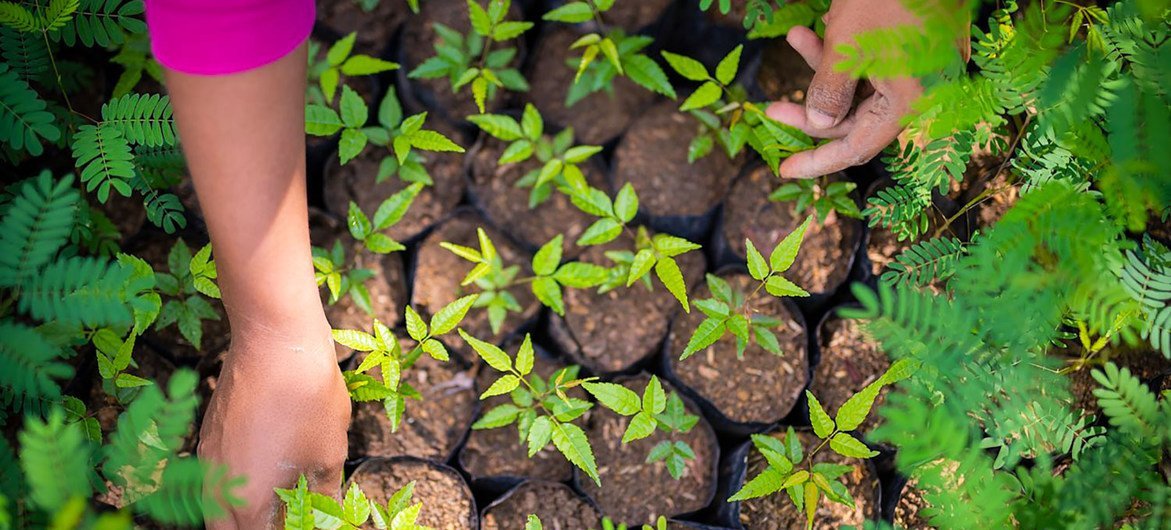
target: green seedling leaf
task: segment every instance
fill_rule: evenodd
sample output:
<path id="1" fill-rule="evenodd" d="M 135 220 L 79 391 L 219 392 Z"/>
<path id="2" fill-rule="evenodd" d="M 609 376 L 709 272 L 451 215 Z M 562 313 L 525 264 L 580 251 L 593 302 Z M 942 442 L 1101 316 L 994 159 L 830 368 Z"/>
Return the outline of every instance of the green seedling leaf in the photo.
<path id="1" fill-rule="evenodd" d="M 702 63 L 691 58 L 665 51 L 661 53 L 668 63 L 678 74 L 691 81 L 707 81 L 711 78 Z"/>
<path id="2" fill-rule="evenodd" d="M 812 219 L 811 215 L 795 230 L 784 238 L 774 249 L 770 256 L 770 264 L 773 271 L 778 273 L 787 271 L 795 259 L 807 229 Z"/>
<path id="3" fill-rule="evenodd" d="M 817 399 L 810 391 L 806 390 L 806 394 L 809 405 L 811 423 L 815 434 L 820 438 L 824 439 L 833 433 L 835 427 L 834 422 L 826 412 L 821 404 Z"/>
<path id="4" fill-rule="evenodd" d="M 847 433 L 839 432 L 830 440 L 830 448 L 842 456 L 853 458 L 871 458 L 878 455 L 878 452 L 871 450 L 863 443 Z"/>
<path id="5" fill-rule="evenodd" d="M 601 404 L 607 408 L 623 416 L 632 416 L 641 410 L 641 401 L 638 394 L 619 384 L 595 382 L 587 382 L 582 385 L 584 389 L 592 395 Z"/>
<path id="6" fill-rule="evenodd" d="M 512 361 L 505 352 L 495 345 L 475 338 L 460 329 L 459 334 L 487 364 L 498 371 L 507 373 L 512 371 Z"/>
<path id="7" fill-rule="evenodd" d="M 749 240 L 745 239 L 747 254 L 747 260 L 749 272 L 752 278 L 762 282 L 769 273 L 769 265 L 762 254 L 757 250 L 753 243 Z"/>
<path id="8" fill-rule="evenodd" d="M 742 51 L 744 45 L 738 45 L 735 49 L 722 59 L 717 66 L 716 71 L 716 79 L 722 84 L 727 85 L 731 83 L 734 79 L 738 70 Z"/>
<path id="9" fill-rule="evenodd" d="M 463 319 L 467 312 L 478 299 L 479 293 L 462 297 L 452 302 L 433 315 L 430 322 L 431 336 L 438 336 L 443 335 L 455 329 Z"/>

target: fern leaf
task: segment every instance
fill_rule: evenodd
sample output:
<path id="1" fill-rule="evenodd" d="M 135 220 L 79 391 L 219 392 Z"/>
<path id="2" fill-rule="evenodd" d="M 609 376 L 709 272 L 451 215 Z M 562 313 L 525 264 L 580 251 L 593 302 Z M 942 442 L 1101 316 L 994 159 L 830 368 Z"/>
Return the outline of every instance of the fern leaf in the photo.
<path id="1" fill-rule="evenodd" d="M 876 191 L 876 195 L 867 200 L 869 206 L 862 212 L 868 219 L 869 227 L 882 226 L 890 230 L 900 240 L 917 238 L 927 230 L 929 223 L 929 207 L 931 203 L 931 193 L 929 188 L 912 185 L 898 185 Z"/>
<path id="2" fill-rule="evenodd" d="M 158 490 L 161 483 L 158 471 L 175 457 L 193 420 L 198 401 L 194 391 L 197 380 L 195 373 L 189 370 L 178 370 L 172 377 L 168 387 L 169 399 L 154 385 L 146 387 L 119 418 L 118 424 L 107 446 L 103 467 L 105 476 L 116 483 L 125 487 L 135 500 Z"/>
<path id="3" fill-rule="evenodd" d="M 1120 368 L 1112 362 L 1105 364 L 1102 370 L 1095 370 L 1091 375 L 1102 387 L 1093 391 L 1104 413 L 1115 427 L 1133 436 L 1142 437 L 1156 435 L 1165 427 L 1167 419 L 1161 417 L 1155 395 L 1136 377 L 1125 367 Z"/>
<path id="4" fill-rule="evenodd" d="M 81 0 L 73 19 L 64 24 L 59 30 L 48 33 L 53 40 L 63 42 L 68 46 L 73 46 L 78 42 L 87 47 L 97 46 L 104 47 L 123 44 L 127 33 L 138 34 L 146 32 L 146 26 L 140 15 L 144 12 L 143 0 Z"/>
<path id="5" fill-rule="evenodd" d="M 4 394 L 0 402 L 13 405 L 20 409 L 40 410 L 44 404 L 58 399 L 62 391 L 57 381 L 71 377 L 73 373 L 72 367 L 58 360 L 61 349 L 51 343 L 35 330 L 20 324 L 9 322 L 0 322 L 0 393 Z"/>
<path id="6" fill-rule="evenodd" d="M 191 457 L 173 458 L 164 469 L 158 489 L 135 504 L 134 508 L 161 523 L 173 525 L 194 526 L 204 521 L 217 519 L 226 515 L 228 504 L 233 502 L 231 488 L 236 486 L 238 482 L 226 480 L 226 467 L 215 467 Z M 205 483 L 214 485 L 205 491 Z"/>
<path id="7" fill-rule="evenodd" d="M 126 197 L 130 197 L 132 188 L 130 181 L 135 175 L 132 152 L 129 144 L 117 128 L 103 124 L 98 126 L 86 125 L 81 127 L 74 136 L 73 153 L 77 167 L 81 169 L 81 179 L 86 185 L 87 192 L 97 190 L 97 199 L 104 204 L 108 200 L 111 189 Z"/>
<path id="8" fill-rule="evenodd" d="M 108 126 L 115 128 L 130 142 L 151 147 L 176 145 L 176 137 L 172 108 L 168 96 L 161 96 L 157 94 L 129 94 L 129 95 L 113 99 L 103 105 L 102 110 L 103 127 Z"/>
<path id="9" fill-rule="evenodd" d="M 6 214 L 0 224 L 0 286 L 19 286 L 37 273 L 66 242 L 76 219 L 79 195 L 72 186 L 72 177 L 68 176 L 55 181 L 47 170 L 34 179 L 27 180 L 20 186 L 18 194 L 8 206 Z"/>
<path id="10" fill-rule="evenodd" d="M 39 274 L 26 283 L 18 303 L 19 309 L 42 321 L 57 321 L 65 323 L 78 323 L 93 327 L 131 324 L 132 318 L 125 291 L 128 271 L 109 261 L 95 258 L 74 257 L 57 261 L 42 269 Z"/>
<path id="11" fill-rule="evenodd" d="M 43 38 L 35 33 L 21 32 L 8 27 L 0 27 L 0 54 L 12 70 L 22 79 L 26 82 L 30 82 L 48 72 L 50 64 L 49 57 L 49 51 Z"/>
<path id="12" fill-rule="evenodd" d="M 87 498 L 92 492 L 90 481 L 91 469 L 89 460 L 91 450 L 78 423 L 65 423 L 65 414 L 60 408 L 54 408 L 45 422 L 33 416 L 27 416 L 24 429 L 18 434 L 21 447 L 20 461 L 29 485 L 29 495 L 34 504 L 51 513 L 63 507 L 66 502 L 74 498 Z"/>
<path id="13" fill-rule="evenodd" d="M 1146 258 L 1129 249 L 1126 253 L 1126 262 L 1121 271 L 1122 285 L 1132 299 L 1138 302 L 1147 318 L 1142 333 L 1143 338 L 1147 340 L 1166 357 L 1171 358 L 1171 271 L 1162 263 L 1158 263 L 1153 259 Z M 1171 256 L 1163 256 L 1164 261 Z"/>
<path id="14" fill-rule="evenodd" d="M 960 258 L 965 252 L 963 244 L 959 239 L 952 237 L 942 237 L 916 243 L 898 255 L 893 262 L 889 264 L 889 270 L 882 275 L 882 281 L 896 285 L 910 285 L 921 287 L 949 277 L 953 274 Z"/>
<path id="15" fill-rule="evenodd" d="M 0 141 L 17 151 L 25 151 L 32 156 L 40 156 L 43 151 L 42 140 L 54 142 L 60 138 L 61 132 L 55 124 L 53 115 L 46 110 L 47 105 L 17 72 L 11 70 L 7 64 L 0 62 Z"/>
<path id="16" fill-rule="evenodd" d="M 39 24 L 35 15 L 23 6 L 13 2 L 5 1 L 0 3 L 0 26 L 8 27 L 20 32 L 33 32 L 39 29 Z"/>
<path id="17" fill-rule="evenodd" d="M 135 163 L 143 178 L 151 188 L 164 188 L 178 184 L 185 175 L 186 165 L 184 156 L 181 149 L 176 146 L 149 147 L 144 145 L 137 145 L 134 149 Z"/>
<path id="18" fill-rule="evenodd" d="M 55 31 L 60 29 L 71 20 L 74 13 L 79 8 L 79 0 L 50 0 L 42 12 L 42 30 L 47 31 Z"/>

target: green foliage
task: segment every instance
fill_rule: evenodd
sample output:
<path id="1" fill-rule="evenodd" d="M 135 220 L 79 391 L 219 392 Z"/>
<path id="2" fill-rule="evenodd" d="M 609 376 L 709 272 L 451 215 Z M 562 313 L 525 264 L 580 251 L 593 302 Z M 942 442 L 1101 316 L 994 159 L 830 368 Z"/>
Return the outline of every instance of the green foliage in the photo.
<path id="1" fill-rule="evenodd" d="M 179 238 L 169 252 L 167 263 L 169 271 L 157 273 L 158 292 L 166 298 L 155 322 L 155 330 L 162 330 L 174 324 L 186 340 L 198 349 L 202 343 L 203 320 L 219 321 L 221 316 L 205 298 L 219 298 L 219 290 L 212 281 L 216 276 L 214 263 L 210 263 L 210 245 L 203 247 L 196 255 L 192 255 L 188 246 L 183 240 Z"/>
<path id="2" fill-rule="evenodd" d="M 7 63 L 0 63 L 0 140 L 10 148 L 18 151 L 22 150 L 35 157 L 43 153 L 42 141 L 56 142 L 62 134 L 59 128 L 55 123 L 53 115 L 46 110 L 46 104 L 21 76 L 18 72 L 12 71 Z"/>
<path id="3" fill-rule="evenodd" d="M 65 243 L 74 223 L 80 196 L 72 186 L 72 178 L 68 177 L 56 181 L 46 169 L 36 178 L 27 180 L 20 185 L 18 193 L 8 206 L 0 226 L 0 286 L 7 287 L 21 286 L 47 264 Z"/>
<path id="4" fill-rule="evenodd" d="M 430 530 L 429 527 L 419 525 L 417 521 L 423 507 L 422 503 L 410 504 L 414 493 L 415 482 L 411 482 L 393 494 L 384 505 L 373 499 L 369 499 L 356 482 L 352 483 L 340 503 L 333 497 L 310 491 L 305 476 L 301 475 L 296 486 L 291 489 L 276 489 L 276 493 L 286 507 L 285 528 L 292 530 L 336 529 L 354 530 L 368 525 L 381 530 Z"/>
<path id="5" fill-rule="evenodd" d="M 373 308 L 368 289 L 364 282 L 375 276 L 375 272 L 369 269 L 347 266 L 344 248 L 340 240 L 336 242 L 330 251 L 319 247 L 313 247 L 312 251 L 316 282 L 319 287 L 325 284 L 330 294 L 329 301 L 331 305 L 337 303 L 343 295 L 349 295 L 351 299 L 357 306 L 369 315 L 373 315 Z"/>
<path id="6" fill-rule="evenodd" d="M 329 106 L 333 102 L 343 75 L 348 78 L 371 75 L 398 69 L 401 65 L 363 54 L 352 54 L 357 33 L 350 33 L 337 41 L 329 48 L 323 61 L 317 60 L 319 45 L 314 42 L 310 44 L 308 73 L 310 84 L 307 98 L 312 105 Z"/>
<path id="7" fill-rule="evenodd" d="M 87 47 L 103 47 L 122 44 L 129 35 L 146 33 L 146 26 L 141 17 L 144 11 L 144 3 L 140 0 L 79 0 L 72 3 L 77 6 L 74 16 L 54 31 L 49 31 L 48 35 L 55 41 L 61 42 L 71 47 L 77 43 Z M 50 2 L 50 6 L 60 2 Z"/>
<path id="8" fill-rule="evenodd" d="M 668 435 L 690 432 L 700 417 L 686 413 L 682 400 L 676 393 L 666 394 L 657 376 L 652 376 L 641 396 L 621 385 L 613 383 L 586 382 L 581 386 L 603 406 L 620 415 L 632 417 L 622 438 L 623 444 L 651 436 L 657 429 Z M 685 441 L 666 439 L 655 445 L 648 454 L 646 463 L 663 461 L 674 480 L 681 478 L 687 461 L 695 458 L 695 453 Z"/>
<path id="9" fill-rule="evenodd" d="M 1171 358 L 1171 269 L 1171 253 L 1164 247 L 1147 239 L 1144 256 L 1130 250 L 1126 252 L 1126 262 L 1121 272 L 1122 284 L 1132 299 L 1139 303 L 1145 319 L 1142 328 L 1142 335 L 1152 346 L 1166 357 Z"/>
<path id="10" fill-rule="evenodd" d="M 853 182 L 831 181 L 827 176 L 816 179 L 802 179 L 783 184 L 769 195 L 769 200 L 779 202 L 794 201 L 797 215 L 804 213 L 811 205 L 816 214 L 819 223 L 824 223 L 828 215 L 832 211 L 849 218 L 861 218 L 862 215 L 850 194 L 855 190 L 856 186 Z"/>
<path id="11" fill-rule="evenodd" d="M 888 270 L 882 274 L 881 278 L 883 282 L 895 285 L 908 285 L 922 287 L 934 282 L 948 279 L 954 273 L 959 261 L 965 253 L 965 246 L 959 239 L 952 237 L 942 237 L 918 242 L 905 249 L 888 266 Z"/>
<path id="12" fill-rule="evenodd" d="M 87 497 L 93 492 L 87 470 L 92 451 L 78 423 L 65 423 L 65 413 L 60 409 L 53 409 L 47 419 L 43 421 L 31 416 L 27 418 L 19 440 L 22 447 L 20 462 L 29 486 L 29 497 L 38 508 L 51 512 L 61 509 L 68 502 L 74 499 Z"/>

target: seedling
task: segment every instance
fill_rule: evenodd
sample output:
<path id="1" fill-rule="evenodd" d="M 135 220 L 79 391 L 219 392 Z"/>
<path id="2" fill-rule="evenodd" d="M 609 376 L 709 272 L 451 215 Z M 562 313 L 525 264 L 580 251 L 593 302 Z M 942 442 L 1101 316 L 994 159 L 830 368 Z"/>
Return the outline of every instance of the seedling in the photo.
<path id="1" fill-rule="evenodd" d="M 333 102 L 343 74 L 348 78 L 371 75 L 398 69 L 399 64 L 362 54 L 352 54 L 357 33 L 350 33 L 333 44 L 326 53 L 324 60 L 317 60 L 321 45 L 312 39 L 309 44 L 308 87 L 307 99 L 312 104 L 328 106 Z"/>
<path id="2" fill-rule="evenodd" d="M 285 506 L 285 530 L 354 530 L 370 525 L 379 530 L 432 530 L 417 523 L 424 506 L 421 502 L 412 504 L 415 482 L 411 482 L 394 493 L 385 505 L 367 497 L 357 483 L 351 483 L 341 503 L 332 497 L 310 491 L 305 476 L 301 475 L 296 486 L 291 489 L 276 488 L 276 493 Z"/>

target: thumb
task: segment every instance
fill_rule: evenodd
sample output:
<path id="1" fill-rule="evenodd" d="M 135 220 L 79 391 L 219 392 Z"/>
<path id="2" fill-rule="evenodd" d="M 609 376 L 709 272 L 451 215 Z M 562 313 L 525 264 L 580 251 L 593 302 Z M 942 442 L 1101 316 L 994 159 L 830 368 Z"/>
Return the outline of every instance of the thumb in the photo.
<path id="1" fill-rule="evenodd" d="M 806 114 L 808 122 L 815 127 L 825 129 L 837 125 L 848 114 L 853 102 L 857 81 L 847 73 L 834 71 L 834 65 L 842 58 L 834 49 L 835 42 L 827 38 L 826 44 L 821 59 L 806 95 Z"/>

